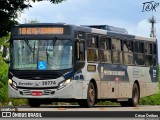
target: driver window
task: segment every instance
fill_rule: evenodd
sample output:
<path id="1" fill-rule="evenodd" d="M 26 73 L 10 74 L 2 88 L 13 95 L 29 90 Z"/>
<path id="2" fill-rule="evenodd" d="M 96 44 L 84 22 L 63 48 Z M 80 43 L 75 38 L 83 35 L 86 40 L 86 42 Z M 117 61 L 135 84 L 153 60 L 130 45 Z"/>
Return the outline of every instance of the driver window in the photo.
<path id="1" fill-rule="evenodd" d="M 85 45 L 83 41 L 81 41 L 77 40 L 76 43 L 76 49 L 77 53 L 76 51 L 77 60 L 80 61 L 84 61 L 85 59 Z"/>

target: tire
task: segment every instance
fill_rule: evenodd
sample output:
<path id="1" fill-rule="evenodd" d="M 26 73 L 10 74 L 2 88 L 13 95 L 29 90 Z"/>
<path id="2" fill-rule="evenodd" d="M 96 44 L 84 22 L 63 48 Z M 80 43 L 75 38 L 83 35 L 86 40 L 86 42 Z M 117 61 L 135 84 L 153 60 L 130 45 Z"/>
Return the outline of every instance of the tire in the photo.
<path id="1" fill-rule="evenodd" d="M 129 105 L 133 107 L 136 107 L 137 106 L 139 101 L 140 95 L 139 89 L 136 83 L 133 85 L 132 93 L 132 97 L 129 101 Z"/>
<path id="2" fill-rule="evenodd" d="M 87 99 L 86 100 L 82 100 L 78 101 L 78 103 L 80 106 L 81 107 L 85 107 L 90 108 L 94 106 L 96 101 L 96 93 L 94 84 L 91 82 L 90 82 L 88 87 L 87 94 Z"/>
<path id="3" fill-rule="evenodd" d="M 31 107 L 39 107 L 40 105 L 40 101 L 39 103 L 37 98 L 37 100 L 35 99 L 28 99 L 28 102 Z"/>
<path id="4" fill-rule="evenodd" d="M 136 83 L 134 83 L 132 91 L 132 98 L 127 101 L 124 101 L 120 102 L 120 105 L 124 107 L 136 107 L 137 106 L 139 101 L 140 95 L 139 89 Z"/>

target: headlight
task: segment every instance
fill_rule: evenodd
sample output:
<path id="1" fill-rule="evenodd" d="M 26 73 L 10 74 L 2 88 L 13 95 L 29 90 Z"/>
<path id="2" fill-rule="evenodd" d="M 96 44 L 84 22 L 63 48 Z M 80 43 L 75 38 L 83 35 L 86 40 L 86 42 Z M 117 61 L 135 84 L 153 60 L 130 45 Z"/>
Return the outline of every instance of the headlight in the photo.
<path id="1" fill-rule="evenodd" d="M 17 83 L 10 79 L 8 81 L 9 85 L 10 85 L 15 89 L 17 90 Z"/>
<path id="2" fill-rule="evenodd" d="M 67 79 L 65 82 L 65 84 L 69 84 L 71 81 L 71 79 Z"/>
<path id="3" fill-rule="evenodd" d="M 10 84 L 12 84 L 13 83 L 11 79 L 9 79 L 8 82 Z"/>
<path id="4" fill-rule="evenodd" d="M 60 84 L 58 89 L 61 89 L 71 82 L 71 79 L 68 79 L 66 80 L 61 83 Z"/>

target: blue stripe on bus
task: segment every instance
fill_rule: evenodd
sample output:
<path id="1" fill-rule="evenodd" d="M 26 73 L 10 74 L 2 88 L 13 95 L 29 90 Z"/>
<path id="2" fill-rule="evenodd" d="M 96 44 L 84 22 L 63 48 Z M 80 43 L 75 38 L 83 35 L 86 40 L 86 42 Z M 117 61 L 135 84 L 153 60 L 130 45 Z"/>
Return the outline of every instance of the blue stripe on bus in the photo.
<path id="1" fill-rule="evenodd" d="M 72 71 L 68 72 L 62 76 L 66 79 L 73 78 L 75 80 L 84 80 L 84 77 L 81 70 L 77 72 L 74 71 L 74 70 L 70 70 Z"/>
<path id="2" fill-rule="evenodd" d="M 68 79 L 74 76 L 74 72 L 75 73 L 73 69 L 62 76 L 66 79 Z"/>
<path id="3" fill-rule="evenodd" d="M 108 81 L 117 81 L 115 80 L 122 81 L 129 81 L 128 72 L 127 73 L 128 66 L 120 65 L 118 65 L 104 64 L 103 63 L 98 65 L 98 69 L 99 75 L 101 80 Z M 158 69 L 155 67 L 150 67 L 149 72 L 148 70 L 150 77 L 150 78 L 148 78 L 150 82 L 150 80 L 151 78 L 151 82 L 158 82 Z M 136 77 L 137 76 L 141 74 L 141 71 L 137 72 L 139 73 L 134 72 L 134 68 L 133 71 L 133 77 L 135 73 Z M 138 69 L 141 70 L 143 69 Z"/>
<path id="4" fill-rule="evenodd" d="M 100 64 L 99 63 L 98 70 L 100 77 L 101 80 L 112 81 L 118 80 L 121 81 L 129 81 L 129 79 L 127 71 L 127 66 L 117 65 L 103 64 L 104 63 Z"/>
<path id="5" fill-rule="evenodd" d="M 84 80 L 84 77 L 81 70 L 77 72 L 76 72 L 73 79 L 76 80 Z"/>

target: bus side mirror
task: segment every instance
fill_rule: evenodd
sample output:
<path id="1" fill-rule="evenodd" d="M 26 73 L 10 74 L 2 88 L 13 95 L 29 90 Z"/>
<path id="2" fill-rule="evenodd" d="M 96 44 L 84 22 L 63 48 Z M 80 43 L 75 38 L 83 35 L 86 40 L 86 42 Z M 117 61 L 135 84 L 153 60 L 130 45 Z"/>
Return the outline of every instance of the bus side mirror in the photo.
<path id="1" fill-rule="evenodd" d="M 7 55 L 7 46 L 3 46 L 3 51 L 2 56 L 4 59 Z"/>
<path id="2" fill-rule="evenodd" d="M 8 64 L 10 61 L 9 62 L 9 57 L 8 53 L 7 46 L 4 45 L 3 47 L 2 56 L 4 61 Z"/>

